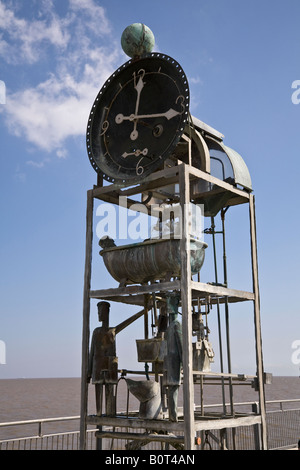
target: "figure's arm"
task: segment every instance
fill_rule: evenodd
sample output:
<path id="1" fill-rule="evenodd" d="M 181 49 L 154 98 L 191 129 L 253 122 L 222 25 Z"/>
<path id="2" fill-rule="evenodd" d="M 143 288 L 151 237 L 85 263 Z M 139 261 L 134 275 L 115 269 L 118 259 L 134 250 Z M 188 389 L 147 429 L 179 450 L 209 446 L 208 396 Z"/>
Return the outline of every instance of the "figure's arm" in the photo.
<path id="1" fill-rule="evenodd" d="M 117 334 L 132 323 L 143 315 L 145 311 L 145 309 L 142 310 L 130 317 L 126 320 L 122 322 L 118 325 L 115 328 L 116 334 Z"/>

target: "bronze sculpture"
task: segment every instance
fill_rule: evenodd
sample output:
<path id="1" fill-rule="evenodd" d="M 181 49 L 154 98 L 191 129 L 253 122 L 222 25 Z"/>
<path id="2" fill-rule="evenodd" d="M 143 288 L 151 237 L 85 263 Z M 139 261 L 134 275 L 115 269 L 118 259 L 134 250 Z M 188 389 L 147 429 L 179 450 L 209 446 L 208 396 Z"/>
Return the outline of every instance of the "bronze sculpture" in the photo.
<path id="1" fill-rule="evenodd" d="M 164 384 L 167 388 L 169 419 L 171 421 L 178 421 L 178 414 L 177 410 L 178 394 L 179 388 L 181 381 L 182 353 L 182 331 L 181 324 L 178 320 L 178 312 L 179 296 L 175 295 L 171 295 L 167 297 L 167 311 L 169 314 L 169 325 L 165 334 L 165 337 L 167 345 L 167 353 L 164 359 Z"/>
<path id="2" fill-rule="evenodd" d="M 89 358 L 89 364 L 87 377 L 88 383 L 92 378 L 92 382 L 95 386 L 96 408 L 97 417 L 102 415 L 103 385 L 105 388 L 105 408 L 107 416 L 116 416 L 116 385 L 118 381 L 118 359 L 116 355 L 116 335 L 134 321 L 144 314 L 143 310 L 132 316 L 115 327 L 109 327 L 109 320 L 110 302 L 102 301 L 97 304 L 98 310 L 98 319 L 102 322 L 102 326 L 95 329 L 93 333 Z"/>

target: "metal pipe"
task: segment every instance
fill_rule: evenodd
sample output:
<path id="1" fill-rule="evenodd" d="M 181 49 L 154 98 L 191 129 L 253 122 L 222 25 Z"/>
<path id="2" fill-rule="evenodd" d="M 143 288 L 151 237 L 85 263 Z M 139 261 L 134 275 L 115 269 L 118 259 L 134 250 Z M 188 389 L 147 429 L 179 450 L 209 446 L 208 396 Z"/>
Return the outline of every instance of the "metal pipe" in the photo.
<path id="1" fill-rule="evenodd" d="M 171 442 L 184 443 L 184 436 L 177 436 L 162 434 L 153 434 L 140 433 L 122 432 L 106 431 L 98 432 L 97 430 L 95 434 L 97 438 L 110 438 L 119 439 L 134 440 L 138 440 L 150 442 L 150 441 L 167 442 Z"/>
<path id="2" fill-rule="evenodd" d="M 223 356 L 222 335 L 221 330 L 220 309 L 219 300 L 217 297 L 217 309 L 218 329 L 219 343 L 220 359 L 220 363 L 221 373 L 225 372 L 224 371 L 223 362 Z M 215 232 L 215 228 L 214 217 L 211 217 L 211 231 L 213 243 L 214 266 L 215 272 L 215 282 L 218 283 L 217 261 L 216 256 Z M 225 395 L 224 380 L 222 377 L 222 391 L 223 409 L 224 415 L 226 414 Z"/>
<path id="3" fill-rule="evenodd" d="M 231 357 L 230 344 L 229 321 L 229 314 L 228 299 L 229 298 L 225 297 L 225 318 L 226 332 L 227 354 L 228 371 L 231 375 L 232 370 L 231 367 Z M 222 229 L 223 235 L 222 237 L 223 241 L 223 260 L 224 282 L 225 286 L 227 287 L 227 259 L 226 254 L 225 231 L 225 214 L 229 207 L 221 210 Z M 230 377 L 229 380 L 230 404 L 231 411 L 231 415 L 234 416 L 234 412 L 233 393 L 232 379 Z M 235 437 L 235 430 L 232 428 L 233 442 L 234 449 L 236 448 Z"/>

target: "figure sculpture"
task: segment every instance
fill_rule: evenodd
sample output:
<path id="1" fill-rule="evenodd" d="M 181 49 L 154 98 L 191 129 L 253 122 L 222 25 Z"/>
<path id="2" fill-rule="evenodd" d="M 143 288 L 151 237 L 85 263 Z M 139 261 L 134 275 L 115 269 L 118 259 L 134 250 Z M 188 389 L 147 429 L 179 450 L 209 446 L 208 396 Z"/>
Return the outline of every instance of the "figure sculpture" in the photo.
<path id="1" fill-rule="evenodd" d="M 177 408 L 179 387 L 181 382 L 182 352 L 182 331 L 181 324 L 178 320 L 178 312 L 179 296 L 169 296 L 167 299 L 167 311 L 169 315 L 169 325 L 165 334 L 165 338 L 167 346 L 167 352 L 164 358 L 164 384 L 167 388 L 168 408 L 170 421 L 178 421 L 178 415 Z"/>
<path id="2" fill-rule="evenodd" d="M 103 386 L 105 389 L 105 408 L 107 416 L 116 416 L 116 385 L 118 381 L 118 358 L 116 355 L 116 335 L 126 327 L 144 314 L 144 310 L 141 311 L 124 321 L 115 327 L 109 327 L 109 316 L 110 306 L 109 302 L 102 301 L 97 304 L 99 321 L 102 322 L 102 326 L 94 329 L 93 333 L 89 358 L 89 364 L 87 377 L 88 383 L 92 378 L 92 382 L 95 386 L 96 410 L 98 416 L 102 416 Z"/>

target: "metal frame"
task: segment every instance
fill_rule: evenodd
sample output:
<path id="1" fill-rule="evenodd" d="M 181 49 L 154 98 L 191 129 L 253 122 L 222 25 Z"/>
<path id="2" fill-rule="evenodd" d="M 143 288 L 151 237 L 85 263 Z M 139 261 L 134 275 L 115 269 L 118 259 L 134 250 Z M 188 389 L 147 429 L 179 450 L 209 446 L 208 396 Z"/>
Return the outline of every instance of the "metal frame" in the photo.
<path id="1" fill-rule="evenodd" d="M 183 163 L 176 166 L 156 172 L 134 187 L 127 187 L 114 184 L 106 186 L 97 186 L 87 192 L 86 233 L 86 250 L 84 284 L 83 310 L 82 360 L 81 411 L 80 436 L 80 448 L 84 450 L 87 423 L 99 426 L 110 424 L 118 425 L 119 418 L 93 417 L 87 417 L 87 401 L 88 387 L 86 378 L 89 349 L 90 299 L 94 298 L 143 305 L 143 295 L 152 292 L 172 290 L 181 290 L 181 297 L 183 342 L 183 376 L 184 422 L 174 423 L 162 420 L 158 421 L 150 420 L 130 419 L 126 421 L 126 426 L 134 428 L 148 428 L 184 434 L 184 449 L 189 450 L 195 449 L 195 432 L 199 430 L 231 428 L 244 425 L 261 425 L 261 449 L 267 449 L 267 438 L 264 387 L 264 371 L 263 367 L 258 274 L 255 211 L 255 204 L 253 195 L 226 182 L 212 176 L 187 164 Z M 214 184 L 222 191 L 230 194 L 225 206 L 248 203 L 249 207 L 253 292 L 240 291 L 222 286 L 208 284 L 191 280 L 190 263 L 190 256 L 188 248 L 187 217 L 183 216 L 183 233 L 181 241 L 181 266 L 182 272 L 180 280 L 156 283 L 151 285 L 128 286 L 101 290 L 91 290 L 91 272 L 93 229 L 93 206 L 95 198 L 100 200 L 117 204 L 121 195 L 127 196 L 129 204 L 138 202 L 131 198 L 139 194 L 179 182 L 180 194 L 180 201 L 184 213 L 184 209 L 190 201 L 190 182 L 197 179 L 201 179 Z M 215 420 L 195 420 L 194 407 L 194 374 L 201 377 L 201 373 L 193 372 L 192 363 L 192 319 L 189 313 L 193 300 L 198 298 L 205 299 L 209 296 L 213 297 L 213 303 L 227 303 L 245 301 L 252 301 L 254 309 L 255 341 L 258 391 L 259 395 L 259 412 L 256 416 L 234 417 Z M 219 378 L 232 375 L 222 373 L 216 374 Z"/>

